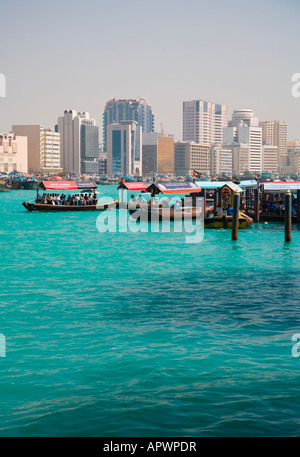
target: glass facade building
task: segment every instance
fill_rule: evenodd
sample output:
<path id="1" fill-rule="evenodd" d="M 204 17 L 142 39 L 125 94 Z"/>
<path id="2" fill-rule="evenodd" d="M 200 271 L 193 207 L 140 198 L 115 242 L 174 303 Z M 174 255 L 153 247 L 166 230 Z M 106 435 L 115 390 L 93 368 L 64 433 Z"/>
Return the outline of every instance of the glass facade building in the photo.
<path id="1" fill-rule="evenodd" d="M 151 105 L 144 99 L 135 100 L 133 99 L 124 99 L 118 100 L 112 99 L 107 102 L 105 108 L 103 115 L 103 148 L 104 152 L 107 152 L 107 126 L 116 123 L 121 123 L 124 121 L 135 121 L 142 130 L 142 133 L 147 133 L 154 132 L 154 117 Z"/>

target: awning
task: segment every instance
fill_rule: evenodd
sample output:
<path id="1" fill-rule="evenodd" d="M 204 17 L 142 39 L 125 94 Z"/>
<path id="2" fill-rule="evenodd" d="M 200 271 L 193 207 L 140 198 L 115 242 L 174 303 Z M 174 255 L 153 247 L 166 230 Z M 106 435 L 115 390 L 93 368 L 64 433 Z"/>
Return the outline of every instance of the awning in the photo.
<path id="1" fill-rule="evenodd" d="M 40 188 L 44 190 L 52 190 L 56 191 L 69 190 L 88 190 L 95 189 L 98 187 L 97 186 L 94 182 L 90 181 L 42 181 L 40 185 Z"/>
<path id="2" fill-rule="evenodd" d="M 155 193 L 170 194 L 178 194 L 183 193 L 187 194 L 194 193 L 202 191 L 201 190 L 196 183 L 192 182 L 186 182 L 166 183 L 162 183 L 156 182 L 158 183 L 153 183 L 147 188 L 147 192 L 149 192 L 154 191 Z"/>
<path id="3" fill-rule="evenodd" d="M 293 181 L 295 182 L 279 182 L 267 183 L 263 183 L 264 187 L 264 192 L 268 193 L 268 192 L 272 193 L 281 192 L 285 192 L 288 190 L 292 191 L 290 192 L 296 192 L 294 191 L 300 190 L 300 182 L 298 181 L 299 182 Z"/>
<path id="4" fill-rule="evenodd" d="M 144 191 L 148 188 L 147 187 L 143 182 L 122 182 L 124 183 L 120 184 L 118 188 L 130 190 L 128 191 Z"/>
<path id="5" fill-rule="evenodd" d="M 196 183 L 201 189 L 205 189 L 212 190 L 220 188 L 226 185 L 232 184 L 232 181 L 197 181 Z M 257 184 L 256 180 L 244 180 L 246 181 L 242 181 L 237 185 L 240 187 L 244 189 L 245 188 L 257 188 Z"/>

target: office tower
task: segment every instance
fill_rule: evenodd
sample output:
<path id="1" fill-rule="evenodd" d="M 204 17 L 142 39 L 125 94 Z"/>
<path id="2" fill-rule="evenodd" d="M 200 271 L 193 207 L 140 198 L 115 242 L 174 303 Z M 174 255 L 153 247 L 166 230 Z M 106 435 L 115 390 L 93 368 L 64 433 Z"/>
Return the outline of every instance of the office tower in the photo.
<path id="1" fill-rule="evenodd" d="M 192 142 L 176 142 L 174 146 L 174 162 L 175 174 L 178 176 L 193 175 L 193 169 L 206 175 L 210 175 L 210 167 L 211 169 L 210 160 L 211 162 L 210 146 L 204 143 L 204 145 Z"/>
<path id="2" fill-rule="evenodd" d="M 132 120 L 136 122 L 139 128 L 140 126 L 143 134 L 144 133 L 154 132 L 154 117 L 150 103 L 144 98 L 138 100 L 134 99 L 118 99 L 120 100 L 113 99 L 109 100 L 106 104 L 103 115 L 103 152 L 107 152 L 107 127 L 113 123 L 120 123 L 123 121 L 128 121 Z"/>
<path id="3" fill-rule="evenodd" d="M 258 125 L 258 119 L 252 116 L 253 114 L 252 110 L 244 110 L 235 110 L 233 114 L 233 119 L 229 122 L 229 126 L 223 129 L 223 146 L 242 144 L 244 145 L 248 145 L 249 151 L 249 167 L 248 171 L 252 173 L 261 173 L 263 164 L 262 161 L 262 130 Z"/>
<path id="4" fill-rule="evenodd" d="M 13 131 L 16 135 L 27 136 L 28 140 L 28 171 L 31 173 L 43 172 L 44 173 L 59 173 L 62 171 L 60 163 L 60 134 L 49 129 L 45 129 L 42 125 L 13 125 L 12 127 Z"/>
<path id="5" fill-rule="evenodd" d="M 263 168 L 264 173 L 265 172 L 278 173 L 278 169 L 279 165 L 278 160 L 278 147 L 273 145 L 264 144 L 262 147 Z"/>
<path id="6" fill-rule="evenodd" d="M 162 133 L 145 133 L 142 135 L 143 167 L 143 175 L 156 174 L 163 174 L 174 173 L 174 135 Z"/>
<path id="7" fill-rule="evenodd" d="M 183 101 L 183 141 L 194 142 L 200 144 L 222 144 L 222 138 L 223 128 L 227 126 L 227 109 L 226 105 L 212 103 L 212 102 L 201 100 L 195 100 L 191 101 Z"/>
<path id="8" fill-rule="evenodd" d="M 59 117 L 56 129 L 61 134 L 61 162 L 64 173 L 98 173 L 98 164 L 96 161 L 99 155 L 99 130 L 94 119 L 90 119 L 89 113 L 85 112 L 77 112 L 73 110 L 64 110 L 64 117 Z"/>
<path id="9" fill-rule="evenodd" d="M 26 136 L 19 136 L 12 133 L 0 133 L 0 172 L 4 172 L 8 173 L 14 171 L 16 171 L 24 173 L 28 173 L 28 140 Z"/>
<path id="10" fill-rule="evenodd" d="M 110 174 L 124 175 L 128 174 L 142 176 L 142 130 L 136 121 L 123 121 L 120 123 L 115 123 L 108 125 L 107 130 L 107 173 Z"/>
<path id="11" fill-rule="evenodd" d="M 259 125 L 262 129 L 262 140 L 264 144 L 275 145 L 278 149 L 278 154 L 279 162 L 286 159 L 287 153 L 287 123 L 280 121 L 264 121 L 259 123 Z"/>

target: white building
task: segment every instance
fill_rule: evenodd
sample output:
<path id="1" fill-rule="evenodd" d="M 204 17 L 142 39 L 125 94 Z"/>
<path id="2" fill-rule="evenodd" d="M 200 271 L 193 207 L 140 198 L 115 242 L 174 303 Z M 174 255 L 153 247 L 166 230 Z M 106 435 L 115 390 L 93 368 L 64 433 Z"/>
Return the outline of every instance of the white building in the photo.
<path id="1" fill-rule="evenodd" d="M 23 173 L 28 173 L 28 140 L 26 136 L 17 136 L 13 133 L 0 133 L 0 172 L 8 172 L 17 171 Z"/>
<path id="2" fill-rule="evenodd" d="M 120 123 L 114 123 L 107 126 L 107 174 L 114 174 L 123 175 L 125 174 L 142 176 L 142 129 L 136 121 L 123 121 Z"/>
<path id="3" fill-rule="evenodd" d="M 253 113 L 252 110 L 247 110 L 235 110 L 233 114 L 233 119 L 229 122 L 229 126 L 223 129 L 223 145 L 231 145 L 235 143 L 240 144 L 247 144 L 249 148 L 249 171 L 252 173 L 261 173 L 263 168 L 262 155 L 262 130 L 258 125 L 258 118 L 251 117 Z"/>
<path id="4" fill-rule="evenodd" d="M 218 104 L 202 100 L 195 100 L 191 101 L 183 101 L 183 141 L 194 142 L 200 144 L 222 144 L 222 138 L 223 128 L 227 126 L 227 109 L 226 105 Z"/>
<path id="5" fill-rule="evenodd" d="M 215 145 L 211 147 L 211 174 L 212 176 L 216 175 L 220 175 L 225 174 L 223 175 L 231 176 L 233 171 L 233 154 L 232 149 L 223 147 L 219 145 Z"/>

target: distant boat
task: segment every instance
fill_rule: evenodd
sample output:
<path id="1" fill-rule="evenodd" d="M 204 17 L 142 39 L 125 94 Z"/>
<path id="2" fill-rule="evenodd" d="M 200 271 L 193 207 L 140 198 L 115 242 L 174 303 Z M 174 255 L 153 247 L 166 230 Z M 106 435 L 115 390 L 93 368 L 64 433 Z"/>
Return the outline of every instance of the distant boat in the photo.
<path id="1" fill-rule="evenodd" d="M 11 190 L 11 186 L 4 180 L 2 181 L 0 181 L 0 192 L 7 192 Z"/>

